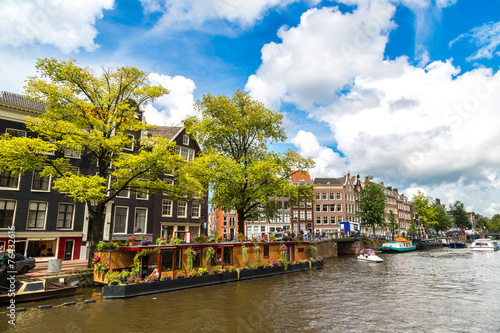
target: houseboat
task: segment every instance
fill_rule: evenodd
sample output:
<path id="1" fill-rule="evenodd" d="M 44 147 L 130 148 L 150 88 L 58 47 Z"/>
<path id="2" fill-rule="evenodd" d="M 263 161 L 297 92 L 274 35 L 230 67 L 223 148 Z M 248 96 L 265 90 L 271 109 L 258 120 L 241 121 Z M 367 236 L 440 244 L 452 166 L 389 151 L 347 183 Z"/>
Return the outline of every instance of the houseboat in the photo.
<path id="1" fill-rule="evenodd" d="M 322 258 L 311 258 L 316 249 L 307 242 L 298 243 L 294 241 L 287 242 L 262 242 L 254 243 L 250 242 L 210 243 L 197 243 L 174 245 L 118 246 L 115 250 L 96 252 L 94 263 L 94 282 L 105 284 L 102 290 L 104 298 L 121 298 L 234 281 L 319 268 L 323 266 Z"/>
<path id="2" fill-rule="evenodd" d="M 416 246 L 410 241 L 409 242 L 406 238 L 400 237 L 396 237 L 395 241 L 383 243 L 381 247 L 380 245 L 379 251 L 380 250 L 384 253 L 395 253 L 406 252 L 416 250 Z"/>

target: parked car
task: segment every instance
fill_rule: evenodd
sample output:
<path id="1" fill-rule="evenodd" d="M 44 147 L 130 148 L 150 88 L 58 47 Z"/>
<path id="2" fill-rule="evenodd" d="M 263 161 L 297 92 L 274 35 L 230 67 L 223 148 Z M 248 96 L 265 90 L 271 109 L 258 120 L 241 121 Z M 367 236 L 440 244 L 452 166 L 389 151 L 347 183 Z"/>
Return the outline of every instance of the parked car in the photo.
<path id="1" fill-rule="evenodd" d="M 14 258 L 9 258 L 9 254 L 5 253 L 1 253 L 3 254 L 0 254 L 0 261 L 4 263 L 6 265 L 7 269 L 8 270 L 12 270 L 12 267 L 9 267 L 9 264 L 12 264 L 12 260 L 14 261 L 16 266 L 15 267 L 18 274 L 24 274 L 35 267 L 36 266 L 35 261 L 35 259 L 31 258 L 27 258 L 23 255 L 19 254 L 14 254 Z M 9 259 L 11 260 L 9 263 Z"/>

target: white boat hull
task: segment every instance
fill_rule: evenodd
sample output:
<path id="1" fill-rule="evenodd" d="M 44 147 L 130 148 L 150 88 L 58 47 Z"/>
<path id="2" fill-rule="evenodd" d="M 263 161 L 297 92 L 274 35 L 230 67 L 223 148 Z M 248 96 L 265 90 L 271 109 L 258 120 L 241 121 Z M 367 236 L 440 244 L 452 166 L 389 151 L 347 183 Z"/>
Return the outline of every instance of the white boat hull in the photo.
<path id="1" fill-rule="evenodd" d="M 360 256 L 358 256 L 357 259 L 361 261 L 374 262 L 383 262 L 383 259 L 375 255 L 376 256 L 371 255 L 367 257 L 362 255 Z"/>

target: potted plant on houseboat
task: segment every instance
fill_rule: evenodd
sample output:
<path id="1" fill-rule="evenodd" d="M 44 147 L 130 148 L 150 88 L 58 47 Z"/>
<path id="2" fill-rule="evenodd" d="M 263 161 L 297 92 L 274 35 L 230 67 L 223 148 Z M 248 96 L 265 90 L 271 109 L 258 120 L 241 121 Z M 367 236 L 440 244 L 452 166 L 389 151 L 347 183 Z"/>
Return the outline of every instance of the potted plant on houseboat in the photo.
<path id="1" fill-rule="evenodd" d="M 132 235 L 128 240 L 128 246 L 133 246 L 136 240 L 136 236 L 134 235 Z"/>
<path id="2" fill-rule="evenodd" d="M 237 236 L 239 241 L 242 242 L 245 240 L 245 237 L 243 233 L 238 233 L 238 234 Z"/>
<path id="3" fill-rule="evenodd" d="M 179 246 L 181 243 L 180 239 L 176 237 L 172 237 L 170 240 L 170 244 L 174 245 Z"/>
<path id="4" fill-rule="evenodd" d="M 248 255 L 248 247 L 247 247 L 244 245 L 242 245 L 241 248 L 242 259 L 245 266 L 248 266 L 248 260 L 249 262 Z"/>
<path id="5" fill-rule="evenodd" d="M 198 254 L 196 250 L 193 250 L 190 246 L 187 250 L 186 248 L 185 254 L 187 259 L 187 270 L 190 271 L 193 269 L 193 264 L 194 260 Z"/>
<path id="6" fill-rule="evenodd" d="M 308 248 L 308 252 L 310 256 L 310 257 L 314 257 L 315 253 L 316 255 L 317 249 L 315 246 L 309 246 Z"/>
<path id="7" fill-rule="evenodd" d="M 211 247 L 208 247 L 205 251 L 205 263 L 207 267 L 211 266 L 213 260 L 215 256 L 215 249 Z"/>
<path id="8" fill-rule="evenodd" d="M 257 244 L 254 244 L 254 254 L 256 262 L 259 262 L 261 253 L 262 252 L 262 248 Z"/>
<path id="9" fill-rule="evenodd" d="M 185 277 L 185 273 L 182 269 L 180 272 L 179 270 L 175 276 L 176 279 L 184 278 Z"/>
<path id="10" fill-rule="evenodd" d="M 220 243 L 218 242 L 222 241 L 222 237 L 220 235 L 216 234 L 215 237 L 215 243 Z"/>
<path id="11" fill-rule="evenodd" d="M 206 235 L 202 234 L 198 236 L 195 239 L 196 242 L 200 244 L 203 243 L 208 243 L 208 239 Z"/>
<path id="12" fill-rule="evenodd" d="M 199 276 L 209 275 L 208 274 L 208 269 L 206 268 L 199 268 L 197 272 Z"/>
<path id="13" fill-rule="evenodd" d="M 167 245 L 167 241 L 165 237 L 159 237 L 158 239 L 157 237 L 156 244 L 159 245 Z"/>
<path id="14" fill-rule="evenodd" d="M 144 235 L 142 235 L 141 238 L 141 244 L 142 246 L 146 246 L 149 245 L 150 239 L 149 241 L 149 237 L 147 237 Z"/>
<path id="15" fill-rule="evenodd" d="M 108 285 L 118 285 L 120 282 L 120 272 L 116 271 L 114 272 L 110 272 L 105 275 L 105 276 L 108 281 Z"/>

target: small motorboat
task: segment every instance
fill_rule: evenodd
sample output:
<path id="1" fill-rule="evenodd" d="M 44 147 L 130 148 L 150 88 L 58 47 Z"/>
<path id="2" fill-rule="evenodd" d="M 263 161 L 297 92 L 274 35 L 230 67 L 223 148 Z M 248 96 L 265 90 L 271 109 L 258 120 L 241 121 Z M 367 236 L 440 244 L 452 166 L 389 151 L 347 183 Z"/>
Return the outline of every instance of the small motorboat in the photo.
<path id="1" fill-rule="evenodd" d="M 378 257 L 374 250 L 370 248 L 366 249 L 362 249 L 359 251 L 357 259 L 362 261 L 377 262 L 382 262 L 383 260 L 382 258 Z"/>
<path id="2" fill-rule="evenodd" d="M 74 295 L 78 286 L 54 284 L 44 279 L 40 280 L 26 281 L 20 281 L 16 283 L 15 298 L 14 297 L 16 303 L 21 302 L 33 301 L 50 298 L 70 296 Z M 7 304 L 10 302 L 11 298 L 8 291 L 0 292 L 0 304 Z"/>
<path id="3" fill-rule="evenodd" d="M 463 248 L 467 248 L 467 245 L 465 243 L 458 241 L 456 242 L 451 243 L 447 246 L 449 246 L 449 248 L 456 248 L 454 249 Z"/>
<path id="4" fill-rule="evenodd" d="M 476 251 L 496 251 L 500 249 L 500 247 L 497 241 L 490 239 L 476 239 L 472 244 L 470 247 L 471 250 Z"/>

